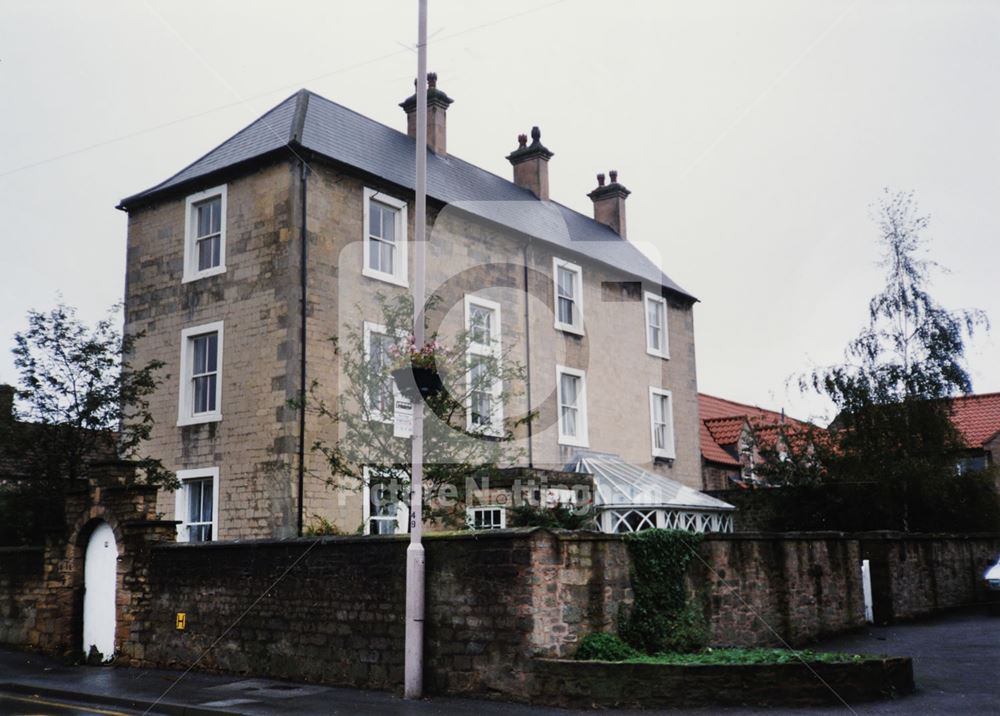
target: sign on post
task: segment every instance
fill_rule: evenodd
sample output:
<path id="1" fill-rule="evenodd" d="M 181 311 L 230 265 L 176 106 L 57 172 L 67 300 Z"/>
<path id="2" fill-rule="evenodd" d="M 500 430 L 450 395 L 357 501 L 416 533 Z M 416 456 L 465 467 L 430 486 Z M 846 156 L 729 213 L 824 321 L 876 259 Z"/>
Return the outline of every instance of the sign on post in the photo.
<path id="1" fill-rule="evenodd" d="M 394 437 L 401 438 L 411 438 L 413 433 L 413 406 L 412 401 L 403 397 L 396 396 L 394 400 L 394 418 L 393 422 L 394 426 Z"/>

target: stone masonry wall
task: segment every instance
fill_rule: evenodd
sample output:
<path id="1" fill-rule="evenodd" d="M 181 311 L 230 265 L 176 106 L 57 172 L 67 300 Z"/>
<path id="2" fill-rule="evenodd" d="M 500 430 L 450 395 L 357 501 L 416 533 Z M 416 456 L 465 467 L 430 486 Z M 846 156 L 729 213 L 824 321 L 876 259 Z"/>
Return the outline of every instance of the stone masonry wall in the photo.
<path id="1" fill-rule="evenodd" d="M 406 538 L 389 536 L 195 545 L 166 545 L 153 550 L 150 572 L 151 607 L 143 627 L 146 637 L 122 645 L 123 655 L 136 664 L 182 668 L 200 657 L 200 668 L 389 689 L 402 681 Z M 501 532 L 427 537 L 426 655 L 428 687 L 432 692 L 515 692 L 521 688 L 528 659 L 535 656 L 559 657 L 573 653 L 578 636 L 591 631 L 614 629 L 618 603 L 628 600 L 627 569 L 620 540 L 554 534 L 539 530 L 514 530 Z M 186 613 L 187 629 L 175 630 L 175 613 Z"/>
<path id="2" fill-rule="evenodd" d="M 708 535 L 699 547 L 699 559 L 693 560 L 688 573 L 689 590 L 702 605 L 709 624 L 711 644 L 739 646 L 779 645 L 783 642 L 799 645 L 864 625 L 858 542 L 842 534 L 804 533 L 800 534 Z"/>
<path id="3" fill-rule="evenodd" d="M 152 489 L 93 485 L 69 497 L 73 506 L 69 537 L 39 548 L 0 550 L 0 642 L 55 653 L 80 653 L 83 558 L 89 533 L 101 519 L 112 525 L 119 545 L 117 656 L 120 664 L 185 668 L 197 662 L 198 668 L 396 690 L 402 681 L 406 536 L 386 536 L 179 544 L 168 542 L 173 523 L 157 520 Z M 426 637 L 427 690 L 431 693 L 461 693 L 526 698 L 534 658 L 571 658 L 583 634 L 618 630 L 619 609 L 632 603 L 627 546 L 620 535 L 517 529 L 430 535 L 425 540 L 427 554 Z M 873 578 L 881 573 L 896 616 L 907 617 L 981 600 L 981 566 L 1000 546 L 1000 535 L 965 537 L 868 534 L 706 535 L 686 576 L 691 599 L 705 611 L 713 645 L 799 645 L 864 624 L 859 570 L 862 556 L 873 560 Z M 186 629 L 176 630 L 175 616 L 186 613 Z"/>
<path id="4" fill-rule="evenodd" d="M 44 575 L 44 549 L 40 547 L 0 547 L 0 643 L 26 645 L 32 643 L 32 633 L 37 624 L 37 606 L 44 597 L 45 584 Z"/>
<path id="5" fill-rule="evenodd" d="M 861 559 L 869 559 L 871 569 L 875 620 L 880 623 L 923 616 L 939 610 L 971 605 L 982 602 L 985 596 L 982 575 L 1000 554 L 1000 536 L 993 534 L 943 535 L 917 535 L 894 532 L 876 532 L 859 535 Z"/>
<path id="6" fill-rule="evenodd" d="M 150 448 L 172 470 L 219 468 L 218 539 L 275 538 L 295 535 L 300 500 L 297 491 L 298 414 L 288 404 L 299 388 L 299 282 L 301 189 L 296 161 L 281 161 L 228 179 L 225 273 L 183 283 L 185 196 L 177 195 L 129 211 L 125 330 L 146 335 L 137 345 L 135 361 L 163 360 L 167 379 L 150 404 L 156 422 Z M 646 354 L 643 291 L 660 288 L 562 249 L 552 250 L 515 232 L 478 219 L 457 207 L 431 204 L 427 270 L 427 291 L 443 297 L 437 316 L 443 337 L 464 330 L 464 296 L 471 293 L 501 303 L 502 343 L 513 361 L 528 363 L 525 308 L 530 322 L 532 407 L 539 409 L 529 451 L 536 467 L 562 468 L 576 448 L 557 444 L 555 365 L 585 370 L 589 448 L 611 452 L 695 488 L 701 487 L 692 305 L 689 300 L 668 296 L 669 360 Z M 409 203 L 407 235 L 413 237 L 412 193 L 315 160 L 305 189 L 308 266 L 306 316 L 308 379 L 317 383 L 316 397 L 333 404 L 344 391 L 332 336 L 344 341 L 349 331 L 380 321 L 375 295 L 397 296 L 409 289 L 362 275 L 364 194 L 366 186 Z M 177 426 L 181 331 L 223 320 L 221 421 Z M 306 452 L 303 518 L 307 526 L 325 519 L 349 535 L 362 524 L 361 492 L 331 476 L 319 452 Z M 552 257 L 573 261 L 582 266 L 585 337 L 565 333 L 553 327 Z M 676 459 L 652 459 L 649 395 L 651 385 L 672 390 Z M 306 444 L 336 440 L 338 426 L 310 411 L 306 417 Z M 525 390 L 520 393 L 504 407 L 507 419 L 526 413 Z M 160 507 L 167 518 L 174 518 L 174 497 L 163 493 Z M 529 297 L 525 299 L 524 258 L 529 267 Z M 563 221 L 557 209 L 549 206 L 550 221 Z M 221 179 L 190 189 L 194 192 L 221 183 Z M 525 210 L 539 210 L 535 202 L 525 202 Z"/>
<path id="7" fill-rule="evenodd" d="M 277 537 L 296 533 L 294 461 L 296 457 L 297 413 L 286 404 L 298 391 L 298 238 L 295 221 L 297 176 L 295 162 L 280 162 L 227 182 L 225 273 L 183 283 L 185 195 L 171 198 L 129 212 L 125 313 L 125 331 L 146 334 L 136 345 L 136 363 L 157 359 L 166 363 L 160 377 L 170 376 L 149 400 L 155 423 L 148 449 L 171 470 L 219 468 L 218 538 Z M 220 321 L 225 325 L 221 351 L 221 421 L 178 426 L 181 336 L 182 330 Z M 158 506 L 167 518 L 174 519 L 175 495 L 163 492 Z M 223 184 L 216 180 L 191 192 Z"/>

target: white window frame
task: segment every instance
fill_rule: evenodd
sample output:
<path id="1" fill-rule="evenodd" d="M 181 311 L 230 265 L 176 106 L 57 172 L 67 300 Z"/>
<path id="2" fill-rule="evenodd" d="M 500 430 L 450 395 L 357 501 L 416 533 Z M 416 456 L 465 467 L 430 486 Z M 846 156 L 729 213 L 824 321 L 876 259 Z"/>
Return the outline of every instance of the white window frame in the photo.
<path id="1" fill-rule="evenodd" d="M 649 391 L 649 414 L 651 445 L 651 452 L 654 457 L 672 459 L 676 458 L 675 441 L 675 435 L 672 392 L 669 390 L 650 386 Z M 667 398 L 668 413 L 665 424 L 668 428 L 668 436 L 667 445 L 663 448 L 656 448 L 656 425 L 654 421 L 655 411 L 655 402 L 665 397 Z"/>
<path id="2" fill-rule="evenodd" d="M 193 481 L 205 479 L 212 479 L 213 506 L 212 523 L 212 541 L 217 541 L 219 533 L 219 467 L 208 467 L 204 468 L 177 470 L 176 475 L 181 484 L 175 492 L 175 520 L 178 520 L 176 542 L 188 542 L 188 503 L 186 483 Z"/>
<path id="3" fill-rule="evenodd" d="M 506 516 L 506 508 L 501 505 L 484 505 L 480 506 L 468 507 L 466 513 L 466 518 L 467 524 L 470 529 L 489 530 L 506 529 L 507 525 Z M 475 515 L 478 513 L 488 512 L 499 511 L 500 518 L 498 526 L 477 528 L 475 526 Z"/>
<path id="4" fill-rule="evenodd" d="M 363 194 L 363 260 L 362 275 L 374 279 L 386 282 L 403 287 L 408 287 L 408 234 L 407 203 L 377 190 L 365 187 Z M 375 270 L 370 267 L 370 251 L 371 243 L 369 231 L 370 227 L 370 204 L 373 200 L 393 208 L 399 211 L 396 224 L 396 252 L 394 258 L 394 273 L 389 273 Z"/>
<path id="5" fill-rule="evenodd" d="M 227 185 L 222 185 L 187 196 L 185 203 L 185 224 L 184 257 L 182 283 L 186 283 L 226 272 Z M 216 196 L 220 197 L 220 262 L 218 266 L 203 270 L 198 270 L 197 233 L 196 228 L 197 218 L 196 205 Z"/>
<path id="6" fill-rule="evenodd" d="M 178 398 L 178 426 L 192 425 L 220 421 L 222 417 L 222 399 L 224 340 L 224 321 L 217 322 L 186 328 L 181 331 L 180 368 L 180 382 Z M 192 368 L 193 352 L 191 348 L 192 338 L 213 332 L 217 334 L 217 370 L 215 411 L 193 414 Z"/>
<path id="7" fill-rule="evenodd" d="M 389 332 L 386 326 L 367 321 L 363 321 L 363 337 L 364 359 L 367 365 L 371 352 L 371 336 L 374 334 L 389 336 Z M 366 391 L 364 398 L 366 402 L 365 408 L 369 413 L 372 420 L 384 423 L 393 423 L 394 417 L 392 412 L 386 414 L 377 410 L 369 403 L 370 397 Z M 398 399 L 403 397 L 394 381 L 393 384 L 393 402 Z M 401 341 L 406 335 L 400 332 L 396 338 Z"/>
<path id="8" fill-rule="evenodd" d="M 554 329 L 579 335 L 584 335 L 583 277 L 582 268 L 578 265 L 553 256 L 553 267 L 552 271 L 553 291 Z M 559 322 L 559 294 L 558 277 L 560 268 L 573 272 L 575 276 L 574 287 L 574 305 L 576 309 L 576 322 L 571 324 Z"/>
<path id="9" fill-rule="evenodd" d="M 556 383 L 558 439 L 558 444 L 580 447 L 589 447 L 588 432 L 586 377 L 584 371 L 558 365 L 556 365 Z M 577 417 L 577 436 L 567 435 L 564 430 L 562 412 L 562 384 L 561 377 L 565 374 L 579 378 L 580 389 L 578 394 Z"/>
<path id="10" fill-rule="evenodd" d="M 374 469 L 366 465 L 363 469 L 362 503 L 363 513 L 363 535 L 371 535 L 370 527 L 371 515 L 371 499 L 370 488 L 372 479 L 371 474 Z M 407 534 L 409 530 L 409 508 L 405 502 L 400 500 L 397 507 L 396 521 L 397 525 L 396 534 Z M 402 484 L 403 473 L 397 472 L 396 477 Z M 389 470 L 385 472 L 393 472 Z"/>
<path id="11" fill-rule="evenodd" d="M 665 298 L 654 293 L 646 291 L 643 305 L 646 340 L 646 350 L 648 354 L 669 360 L 668 315 L 668 306 Z M 661 340 L 661 345 L 658 350 L 652 344 L 652 326 L 649 320 L 649 307 L 651 303 L 659 305 L 662 311 Z"/>
<path id="12" fill-rule="evenodd" d="M 496 362 L 500 360 L 502 347 L 501 306 L 498 302 L 472 295 L 466 294 L 464 298 L 465 322 L 465 330 L 470 339 L 467 349 L 466 391 L 468 395 L 466 408 L 467 428 L 470 432 L 478 431 L 488 435 L 499 436 L 503 434 L 503 424 L 504 414 L 502 402 L 502 380 L 497 379 L 491 388 L 492 404 L 492 413 L 489 427 L 473 425 L 471 398 L 472 376 L 471 365 L 473 356 L 492 357 Z M 491 327 L 491 340 L 489 345 L 471 342 L 472 325 L 471 320 L 473 306 L 481 307 L 493 312 L 494 321 Z"/>

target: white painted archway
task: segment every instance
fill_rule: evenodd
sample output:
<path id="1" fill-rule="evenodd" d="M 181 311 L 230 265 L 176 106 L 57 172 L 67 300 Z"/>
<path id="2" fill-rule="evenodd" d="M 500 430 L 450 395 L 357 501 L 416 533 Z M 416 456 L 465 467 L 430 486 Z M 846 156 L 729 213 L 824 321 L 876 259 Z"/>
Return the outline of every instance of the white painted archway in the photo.
<path id="1" fill-rule="evenodd" d="M 117 558 L 118 552 L 113 530 L 107 522 L 101 522 L 92 532 L 86 549 L 84 565 L 83 646 L 84 657 L 89 656 L 92 645 L 100 652 L 105 663 L 113 658 L 115 650 Z"/>

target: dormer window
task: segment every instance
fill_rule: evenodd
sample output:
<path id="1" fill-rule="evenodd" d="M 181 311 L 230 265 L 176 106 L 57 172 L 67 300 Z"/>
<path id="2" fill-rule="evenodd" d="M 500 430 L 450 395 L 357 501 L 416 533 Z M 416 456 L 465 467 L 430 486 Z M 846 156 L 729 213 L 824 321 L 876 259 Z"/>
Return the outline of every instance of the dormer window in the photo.
<path id="1" fill-rule="evenodd" d="M 225 250 L 227 187 L 224 185 L 188 196 L 186 202 L 184 269 L 183 282 L 188 282 L 225 272 Z"/>

